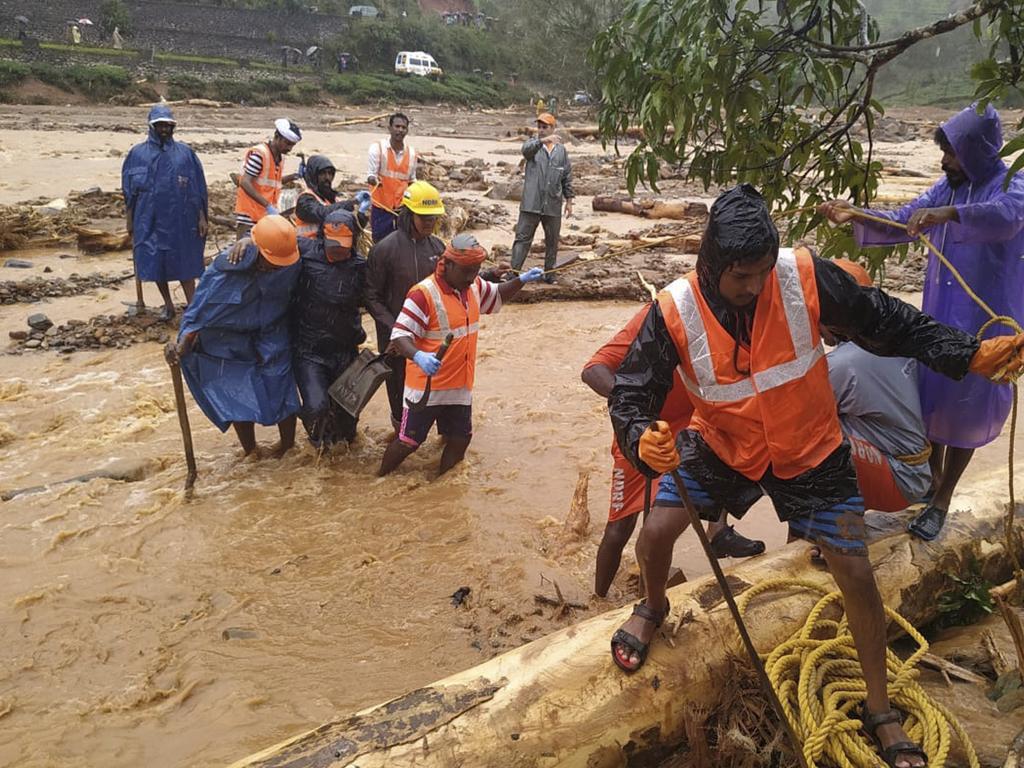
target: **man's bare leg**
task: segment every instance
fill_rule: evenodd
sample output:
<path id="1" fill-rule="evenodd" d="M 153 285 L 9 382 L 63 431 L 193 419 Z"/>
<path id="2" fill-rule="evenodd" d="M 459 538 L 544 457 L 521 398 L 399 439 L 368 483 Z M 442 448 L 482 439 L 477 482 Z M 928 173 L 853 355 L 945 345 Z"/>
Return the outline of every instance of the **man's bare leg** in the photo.
<path id="1" fill-rule="evenodd" d="M 621 563 L 621 555 L 633 532 L 640 514 L 636 513 L 629 516 L 607 524 L 597 552 L 596 561 L 595 584 L 595 594 L 602 598 L 606 596 Z"/>
<path id="2" fill-rule="evenodd" d="M 386 450 L 377 474 L 380 477 L 386 476 L 396 469 L 410 455 L 415 451 L 418 446 L 411 446 L 404 443 L 396 438 L 389 445 Z"/>
<path id="3" fill-rule="evenodd" d="M 865 555 L 844 555 L 823 547 L 823 553 L 830 571 L 842 594 L 848 622 L 860 661 L 867 690 L 866 704 L 869 714 L 879 714 L 891 711 L 887 690 L 886 661 L 886 618 L 870 561 Z M 879 726 L 876 733 L 883 749 L 898 741 L 911 741 L 898 722 Z M 908 755 L 895 761 L 898 768 L 912 768 L 926 764 L 919 757 Z"/>
<path id="4" fill-rule="evenodd" d="M 443 475 L 457 464 L 462 461 L 470 443 L 470 438 L 462 438 L 448 437 L 445 443 L 440 462 L 439 475 Z"/>
<path id="5" fill-rule="evenodd" d="M 186 300 L 186 306 L 190 304 L 194 295 L 196 282 L 195 279 L 189 279 L 180 282 L 180 285 L 184 293 Z"/>
<path id="6" fill-rule="evenodd" d="M 294 445 L 297 421 L 297 416 L 293 415 L 278 423 L 279 437 L 279 443 L 270 449 L 270 456 L 274 458 L 282 458 Z"/>
<path id="7" fill-rule="evenodd" d="M 157 281 L 156 284 L 164 303 L 164 310 L 161 317 L 166 320 L 172 319 L 175 314 L 175 309 L 168 282 Z"/>
<path id="8" fill-rule="evenodd" d="M 969 449 L 933 444 L 933 454 L 930 460 L 933 471 L 935 466 L 934 459 L 936 446 L 941 449 L 941 473 L 937 475 L 933 474 L 932 489 L 932 497 L 925 509 L 917 515 L 908 527 L 913 534 L 926 541 L 930 541 L 936 538 L 942 530 L 951 501 L 952 496 L 961 477 L 973 457 L 974 449 Z"/>
<path id="9" fill-rule="evenodd" d="M 664 611 L 666 604 L 666 585 L 670 568 L 674 543 L 690 523 L 686 511 L 680 507 L 660 506 L 656 504 L 642 527 L 636 546 L 637 559 L 640 565 L 642 578 L 646 588 L 646 605 L 653 611 Z M 631 634 L 643 643 L 649 643 L 656 632 L 654 623 L 634 614 L 621 628 Z M 640 664 L 639 656 L 630 650 L 629 665 Z"/>
<path id="10" fill-rule="evenodd" d="M 245 456 L 249 456 L 256 448 L 255 429 L 254 422 L 233 422 L 232 426 L 239 440 Z"/>
<path id="11" fill-rule="evenodd" d="M 931 472 L 931 484 L 929 494 L 933 496 L 942 478 L 944 468 L 945 450 L 945 446 L 938 443 L 931 442 L 931 454 L 929 458 L 929 464 Z"/>

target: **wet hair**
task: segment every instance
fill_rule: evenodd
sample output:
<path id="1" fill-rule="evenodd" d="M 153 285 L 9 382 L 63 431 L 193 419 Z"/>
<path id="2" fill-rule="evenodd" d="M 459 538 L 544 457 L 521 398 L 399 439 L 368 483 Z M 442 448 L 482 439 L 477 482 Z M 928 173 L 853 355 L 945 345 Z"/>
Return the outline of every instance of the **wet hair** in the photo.
<path id="1" fill-rule="evenodd" d="M 946 134 L 942 127 L 936 128 L 933 138 L 935 142 L 943 152 L 955 154 L 955 151 Z"/>
<path id="2" fill-rule="evenodd" d="M 395 113 L 390 115 L 388 119 L 388 123 L 389 127 L 392 127 L 396 119 L 401 119 L 405 121 L 407 126 L 409 125 L 410 121 L 408 117 L 404 114 L 400 112 Z"/>

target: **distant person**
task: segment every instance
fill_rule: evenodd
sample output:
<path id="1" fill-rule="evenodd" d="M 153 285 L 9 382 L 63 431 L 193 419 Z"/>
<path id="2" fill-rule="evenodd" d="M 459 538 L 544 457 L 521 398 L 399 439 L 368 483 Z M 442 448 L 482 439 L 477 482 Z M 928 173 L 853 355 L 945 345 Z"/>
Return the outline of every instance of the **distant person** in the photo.
<path id="1" fill-rule="evenodd" d="M 1002 134 L 999 113 L 989 104 L 981 115 L 973 105 L 955 115 L 936 131 L 935 140 L 942 152 L 942 168 L 946 175 L 926 192 L 897 211 L 869 211 L 872 215 L 907 224 L 907 231 L 852 217 L 848 201 L 833 201 L 822 206 L 821 211 L 836 224 L 853 220 L 856 239 L 863 247 L 909 242 L 925 231 L 969 285 L 996 314 L 1024 319 L 1024 175 L 1016 173 L 1006 182 L 1007 167 L 1000 157 Z M 995 386 L 973 372 L 957 382 L 927 369 L 921 369 L 919 385 L 923 418 L 932 447 L 931 461 L 932 481 L 929 504 L 910 524 L 909 530 L 923 540 L 933 540 L 940 534 L 956 487 L 976 449 L 998 438 L 1011 408 L 1013 393 L 1009 386 Z M 974 335 L 990 317 L 960 286 L 934 256 L 929 256 L 923 291 L 922 310 L 937 320 Z M 1006 333 L 1006 328 L 997 324 L 985 334 L 990 337 Z"/>
<path id="2" fill-rule="evenodd" d="M 381 477 L 393 471 L 424 442 L 434 424 L 445 439 L 439 470 L 442 475 L 463 459 L 472 437 L 472 390 L 474 382 L 479 316 L 496 312 L 527 283 L 539 279 L 543 271 L 536 268 L 499 284 L 486 281 L 478 276 L 487 253 L 472 234 L 462 233 L 454 237 L 437 262 L 434 273 L 419 282 L 408 292 L 393 329 L 391 339 L 395 351 L 411 363 L 406 373 L 405 404 L 398 434 L 385 451 L 378 473 Z M 454 337 L 442 360 L 438 352 L 449 335 Z"/>
<path id="3" fill-rule="evenodd" d="M 572 172 L 570 159 L 560 137 L 555 133 L 556 119 L 551 113 L 542 113 L 537 119 L 537 136 L 529 139 L 522 145 L 522 153 L 526 163 L 522 196 L 511 257 L 512 268 L 520 271 L 525 261 L 538 225 L 543 227 L 545 239 L 545 283 L 555 283 L 555 276 L 550 272 L 556 265 L 562 217 L 562 200 L 565 199 L 565 215 L 568 219 L 573 213 L 573 200 L 575 195 L 572 184 Z"/>
<path id="4" fill-rule="evenodd" d="M 175 316 L 175 308 L 169 286 L 171 280 L 179 281 L 187 303 L 191 302 L 195 289 L 195 281 L 203 272 L 203 258 L 208 229 L 208 193 L 203 167 L 195 153 L 188 145 L 173 139 L 176 123 L 170 107 L 158 103 L 148 114 L 148 139 L 130 149 L 122 165 L 122 188 L 126 206 L 126 225 L 133 242 L 133 256 L 136 274 L 140 281 L 155 282 L 164 302 L 162 318 L 167 321 Z"/>
<path id="5" fill-rule="evenodd" d="M 342 209 L 352 212 L 358 208 L 363 214 L 369 210 L 369 194 L 365 190 L 358 193 L 355 198 L 341 200 L 333 186 L 336 170 L 330 159 L 323 155 L 314 155 L 304 163 L 303 174 L 306 189 L 300 193 L 296 201 L 294 216 L 297 232 L 300 237 L 316 239 L 319 235 L 319 231 L 328 214 L 335 210 Z M 362 229 L 362 222 L 354 222 L 358 230 Z"/>
<path id="6" fill-rule="evenodd" d="M 119 30 L 119 27 L 115 26 L 112 35 L 112 45 L 114 49 L 119 50 L 123 50 L 123 39 Z"/>
<path id="7" fill-rule="evenodd" d="M 536 113 L 536 117 L 539 119 L 541 115 L 547 111 L 546 104 L 542 97 L 538 97 L 535 105 Z"/>
<path id="8" fill-rule="evenodd" d="M 246 456 L 256 451 L 255 424 L 278 426 L 280 441 L 273 455 L 281 456 L 293 445 L 299 404 L 291 360 L 292 354 L 289 330 L 289 311 L 293 290 L 300 275 L 299 254 L 294 226 L 280 215 L 267 215 L 253 227 L 250 238 L 242 238 L 230 249 L 219 254 L 206 270 L 192 302 L 183 316 L 177 343 L 168 343 L 165 353 L 170 363 L 180 362 L 182 373 L 199 408 L 222 433 L 233 427 Z"/>
<path id="9" fill-rule="evenodd" d="M 362 326 L 360 311 L 364 291 L 367 262 L 356 250 L 356 234 L 359 229 L 353 213 L 340 207 L 328 212 L 314 239 L 300 238 L 301 269 L 292 309 L 293 347 L 293 365 L 301 401 L 300 417 L 311 442 L 316 448 L 328 448 L 339 442 L 354 440 L 358 421 L 332 401 L 328 394 L 329 385 L 357 358 L 359 345 L 367 338 Z"/>
<path id="10" fill-rule="evenodd" d="M 288 154 L 302 138 L 301 131 L 297 125 L 286 118 L 275 120 L 275 131 L 273 137 L 267 142 L 251 147 L 246 153 L 236 195 L 235 212 L 238 237 L 244 237 L 255 223 L 267 215 L 276 215 L 280 213 L 277 206 L 283 184 L 296 179 L 298 174 L 283 175 L 283 156 Z"/>
<path id="11" fill-rule="evenodd" d="M 70 31 L 71 41 L 73 45 L 79 45 L 81 42 L 81 33 L 78 25 L 72 25 Z"/>
<path id="12" fill-rule="evenodd" d="M 415 181 L 417 159 L 415 150 L 405 142 L 409 127 L 409 118 L 401 113 L 393 113 L 388 120 L 390 138 L 376 142 L 369 146 L 367 183 L 371 188 L 372 209 L 371 214 L 371 226 L 374 243 L 379 242 L 396 230 L 397 212 L 402 203 L 404 193 L 409 184 Z"/>
<path id="13" fill-rule="evenodd" d="M 370 252 L 365 303 L 368 311 L 374 319 L 378 349 L 382 354 L 389 347 L 393 328 L 410 289 L 434 272 L 437 260 L 445 249 L 445 243 L 433 234 L 438 219 L 445 211 L 441 196 L 437 189 L 425 181 L 415 181 L 405 190 L 399 210 L 396 231 L 374 244 Z M 404 408 L 404 395 L 406 364 L 404 357 L 396 355 L 386 358 L 392 372 L 386 381 L 392 425 L 396 432 L 399 428 Z"/>
<path id="14" fill-rule="evenodd" d="M 17 18 L 18 40 L 24 41 L 28 39 L 28 33 L 27 29 L 28 23 L 28 19 L 22 15 Z"/>

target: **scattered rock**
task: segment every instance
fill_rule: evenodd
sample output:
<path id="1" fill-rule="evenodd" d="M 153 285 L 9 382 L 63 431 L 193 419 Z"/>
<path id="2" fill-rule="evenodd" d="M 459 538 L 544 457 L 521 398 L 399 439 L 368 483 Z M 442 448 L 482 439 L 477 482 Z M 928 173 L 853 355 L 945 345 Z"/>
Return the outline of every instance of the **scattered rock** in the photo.
<path id="1" fill-rule="evenodd" d="M 34 267 L 33 262 L 14 258 L 5 260 L 4 267 L 9 268 L 28 269 Z"/>
<path id="2" fill-rule="evenodd" d="M 18 330 L 16 331 L 9 331 L 9 337 L 13 340 L 26 340 L 28 337 L 28 333 L 25 331 Z"/>
<path id="3" fill-rule="evenodd" d="M 23 345 L 27 348 L 32 349 L 40 347 L 42 343 L 39 339 L 30 339 Z"/>
<path id="4" fill-rule="evenodd" d="M 53 323 L 45 314 L 39 313 L 28 316 L 27 322 L 30 327 L 36 330 L 45 331 L 53 326 Z"/>
<path id="5" fill-rule="evenodd" d="M 256 631 L 248 629 L 236 627 L 231 627 L 222 631 L 221 635 L 223 640 L 242 640 L 255 639 L 259 636 Z"/>
<path id="6" fill-rule="evenodd" d="M 177 319 L 170 323 L 162 321 L 151 312 L 143 312 L 142 314 L 98 315 L 86 321 L 70 320 L 58 326 L 44 330 L 34 329 L 24 338 L 11 337 L 14 342 L 8 353 L 15 354 L 28 350 L 51 349 L 63 354 L 84 350 L 94 350 L 106 347 L 124 348 L 134 344 L 147 342 L 166 343 L 176 334 Z"/>
<path id="7" fill-rule="evenodd" d="M 79 295 L 96 289 L 114 287 L 134 276 L 130 270 L 116 275 L 95 274 L 83 276 L 73 272 L 68 278 L 52 278 L 32 277 L 19 281 L 0 281 L 0 304 L 29 303 L 37 302 L 44 298 L 48 298 Z M 48 266 L 44 271 L 52 271 Z"/>

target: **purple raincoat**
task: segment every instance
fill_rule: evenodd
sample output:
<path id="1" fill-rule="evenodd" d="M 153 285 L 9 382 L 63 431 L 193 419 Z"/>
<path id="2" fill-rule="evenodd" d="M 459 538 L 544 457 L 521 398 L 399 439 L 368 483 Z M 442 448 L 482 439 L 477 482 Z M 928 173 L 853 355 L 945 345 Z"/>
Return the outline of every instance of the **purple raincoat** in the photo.
<path id="1" fill-rule="evenodd" d="M 999 315 L 1008 315 L 1024 322 L 1024 175 L 1015 174 L 1005 192 L 1003 188 L 1007 168 L 999 157 L 1002 135 L 999 115 L 990 104 L 982 115 L 969 106 L 941 126 L 970 182 L 953 189 L 945 177 L 897 212 L 870 212 L 905 224 L 916 209 L 955 205 L 960 220 L 931 228 L 925 232 L 980 297 Z M 997 438 L 1011 408 L 1012 388 L 970 373 L 961 381 L 953 381 L 920 365 L 920 388 L 922 412 L 929 440 L 942 445 L 974 449 Z M 989 318 L 932 254 L 928 259 L 922 310 L 940 321 L 974 335 Z M 855 221 L 855 235 L 860 245 L 887 245 L 911 241 L 904 231 L 871 222 Z M 996 325 L 986 333 L 986 337 L 1013 333 L 1008 327 Z"/>

